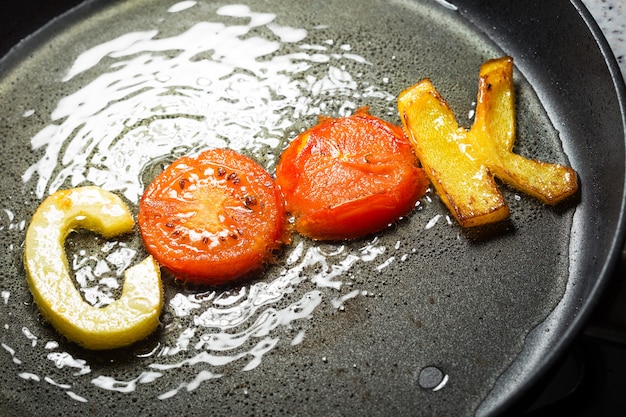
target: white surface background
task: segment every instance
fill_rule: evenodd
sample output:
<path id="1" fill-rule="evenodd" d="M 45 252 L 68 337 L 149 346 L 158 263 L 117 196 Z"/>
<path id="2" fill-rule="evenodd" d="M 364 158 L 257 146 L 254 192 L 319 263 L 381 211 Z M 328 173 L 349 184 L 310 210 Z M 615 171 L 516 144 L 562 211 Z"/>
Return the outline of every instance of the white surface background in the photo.
<path id="1" fill-rule="evenodd" d="M 584 4 L 593 16 L 602 30 L 621 68 L 622 75 L 626 78 L 626 0 L 582 0 Z"/>

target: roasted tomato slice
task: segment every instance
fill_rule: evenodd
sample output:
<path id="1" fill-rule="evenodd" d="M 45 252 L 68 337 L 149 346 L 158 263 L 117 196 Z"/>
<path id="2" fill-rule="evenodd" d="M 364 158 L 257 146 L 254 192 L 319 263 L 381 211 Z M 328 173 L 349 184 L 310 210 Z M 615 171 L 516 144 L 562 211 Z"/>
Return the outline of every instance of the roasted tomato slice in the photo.
<path id="1" fill-rule="evenodd" d="M 367 108 L 361 108 L 352 116 L 340 118 L 321 118 L 319 124 L 299 135 L 282 154 L 277 169 L 277 183 L 285 196 L 287 210 L 295 219 L 296 232 L 317 240 L 340 240 L 360 237 L 383 229 L 413 209 L 426 190 L 428 182 L 412 150 L 411 145 L 401 128 L 370 115 Z"/>
<path id="2" fill-rule="evenodd" d="M 283 201 L 273 179 L 263 168 L 250 158 L 228 149 L 210 149 L 195 157 L 183 157 L 175 161 L 150 184 L 141 199 L 138 220 L 143 241 L 149 253 L 167 270 L 180 279 L 202 284 L 217 285 L 244 277 L 260 269 L 272 259 L 272 253 L 282 245 L 286 236 L 285 229 L 286 217 Z"/>

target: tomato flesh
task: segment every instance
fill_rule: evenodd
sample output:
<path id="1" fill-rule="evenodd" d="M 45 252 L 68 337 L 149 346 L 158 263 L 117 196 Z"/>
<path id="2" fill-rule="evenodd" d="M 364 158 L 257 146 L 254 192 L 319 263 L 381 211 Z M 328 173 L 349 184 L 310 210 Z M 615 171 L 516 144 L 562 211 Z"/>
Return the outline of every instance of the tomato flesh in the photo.
<path id="1" fill-rule="evenodd" d="M 272 253 L 284 243 L 286 218 L 283 200 L 272 177 L 259 165 L 251 159 L 230 149 L 210 149 L 195 157 L 183 157 L 175 161 L 154 180 L 146 190 L 140 202 L 138 221 L 143 241 L 148 251 L 163 267 L 182 280 L 211 285 L 217 285 L 241 278 L 261 268 L 272 259 Z"/>
<path id="2" fill-rule="evenodd" d="M 418 167 L 412 148 L 401 128 L 370 115 L 367 108 L 361 108 L 352 116 L 340 118 L 322 118 L 319 124 L 299 135 L 282 154 L 277 169 L 277 182 L 285 198 L 287 211 L 295 217 L 295 229 L 300 233 L 317 240 L 340 240 L 360 237 L 383 229 L 413 209 L 426 190 L 428 182 L 422 169 Z"/>

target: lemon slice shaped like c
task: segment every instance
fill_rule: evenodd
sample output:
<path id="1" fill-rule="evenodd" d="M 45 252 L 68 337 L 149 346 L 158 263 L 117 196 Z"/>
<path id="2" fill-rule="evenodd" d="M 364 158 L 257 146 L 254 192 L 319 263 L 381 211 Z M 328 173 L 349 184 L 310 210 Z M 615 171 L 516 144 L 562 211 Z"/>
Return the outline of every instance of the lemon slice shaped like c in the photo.
<path id="1" fill-rule="evenodd" d="M 98 233 L 107 238 L 132 231 L 135 222 L 127 207 L 119 197 L 98 187 L 88 186 L 58 191 L 45 200 L 34 214 L 26 234 L 24 259 L 28 283 L 35 301 L 44 317 L 64 336 L 88 349 L 111 349 L 125 346 L 144 338 L 154 331 L 158 324 L 163 302 L 163 293 L 159 267 L 151 256 L 126 271 L 121 297 L 103 308 L 95 307 L 84 301 L 71 279 L 64 247 L 65 238 L 73 229 L 82 228 Z"/>

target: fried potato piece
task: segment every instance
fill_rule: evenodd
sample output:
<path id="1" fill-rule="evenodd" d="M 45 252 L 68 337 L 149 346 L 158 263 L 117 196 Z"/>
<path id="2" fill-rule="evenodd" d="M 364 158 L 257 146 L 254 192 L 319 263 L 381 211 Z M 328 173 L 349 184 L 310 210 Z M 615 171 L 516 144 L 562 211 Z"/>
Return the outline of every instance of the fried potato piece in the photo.
<path id="1" fill-rule="evenodd" d="M 578 179 L 574 170 L 563 165 L 543 162 L 523 157 L 512 152 L 515 138 L 515 116 L 513 74 L 513 60 L 509 56 L 485 62 L 480 68 L 479 88 L 474 125 L 468 130 L 459 126 L 450 107 L 428 79 L 423 80 L 402 92 L 398 99 L 398 106 L 403 126 L 421 163 L 440 197 L 463 227 L 473 227 L 501 221 L 508 217 L 509 209 L 495 181 L 494 176 L 525 193 L 533 196 L 547 204 L 555 204 L 574 194 L 578 188 Z"/>
<path id="2" fill-rule="evenodd" d="M 508 217 L 509 209 L 488 168 L 477 156 L 477 150 L 468 131 L 459 126 L 448 104 L 436 90 L 429 80 L 424 80 L 400 94 L 398 102 L 402 121 L 417 156 L 440 197 L 457 219 L 462 226 L 467 227 L 500 221 Z"/>

